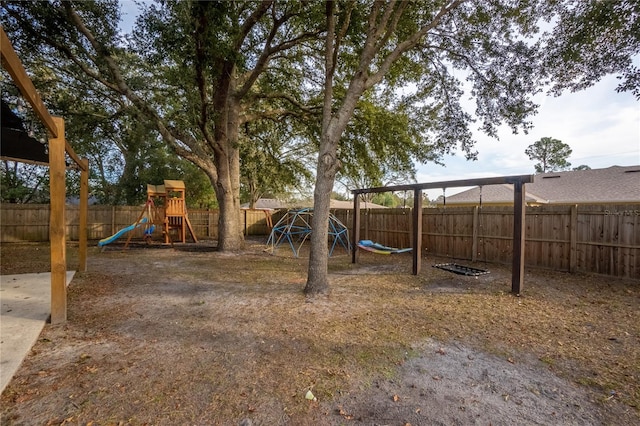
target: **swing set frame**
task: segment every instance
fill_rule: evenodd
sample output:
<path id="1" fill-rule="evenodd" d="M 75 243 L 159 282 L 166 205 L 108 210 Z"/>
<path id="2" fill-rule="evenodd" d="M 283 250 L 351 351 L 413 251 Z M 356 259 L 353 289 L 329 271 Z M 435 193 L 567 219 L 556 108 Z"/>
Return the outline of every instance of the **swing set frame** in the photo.
<path id="1" fill-rule="evenodd" d="M 357 189 L 351 191 L 354 196 L 354 211 L 352 227 L 352 263 L 357 263 L 359 254 L 357 243 L 360 239 L 360 195 L 364 194 L 397 191 L 414 191 L 414 204 L 412 214 L 412 247 L 413 267 L 412 272 L 415 276 L 421 271 L 422 231 L 422 192 L 426 189 L 431 189 L 476 186 L 483 186 L 507 184 L 514 184 L 514 204 L 513 208 L 514 216 L 512 268 L 512 293 L 519 296 L 522 292 L 524 287 L 525 227 L 525 208 L 526 204 L 525 191 L 525 183 L 534 183 L 534 175 L 519 175 L 515 176 L 506 176 L 435 182 Z"/>

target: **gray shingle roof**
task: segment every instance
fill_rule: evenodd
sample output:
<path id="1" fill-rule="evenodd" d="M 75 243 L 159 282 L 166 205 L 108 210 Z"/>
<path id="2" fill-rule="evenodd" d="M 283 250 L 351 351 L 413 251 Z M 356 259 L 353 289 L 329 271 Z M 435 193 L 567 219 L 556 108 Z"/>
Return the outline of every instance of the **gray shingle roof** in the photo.
<path id="1" fill-rule="evenodd" d="M 330 199 L 330 209 L 353 209 L 354 203 L 353 201 L 348 201 Z M 361 209 L 385 209 L 388 207 L 377 204 L 369 202 L 361 201 L 360 206 Z"/>
<path id="2" fill-rule="evenodd" d="M 255 204 L 254 208 L 257 209 L 278 210 L 276 209 L 286 208 L 286 203 L 276 199 L 270 198 L 260 198 Z M 241 205 L 241 209 L 249 209 L 249 203 L 245 203 Z"/>
<path id="3" fill-rule="evenodd" d="M 276 199 L 260 198 L 255 205 L 255 209 L 269 209 L 273 210 L 284 209 L 291 207 L 309 207 L 310 209 L 313 205 L 313 200 L 308 200 L 304 202 L 294 203 L 295 206 L 290 205 L 286 203 Z M 330 209 L 353 209 L 353 201 L 343 201 L 330 199 Z M 387 208 L 387 207 L 372 203 L 366 202 L 360 202 L 361 209 Z M 249 209 L 249 203 L 243 203 L 240 208 Z"/>
<path id="4" fill-rule="evenodd" d="M 640 165 L 636 166 L 613 166 L 608 168 L 600 169 L 545 173 L 536 175 L 533 183 L 525 185 L 527 203 L 554 204 L 615 203 L 640 202 Z M 482 187 L 482 204 L 513 203 L 513 185 L 492 185 Z M 446 205 L 479 203 L 480 191 L 479 187 L 474 188 L 446 198 Z"/>

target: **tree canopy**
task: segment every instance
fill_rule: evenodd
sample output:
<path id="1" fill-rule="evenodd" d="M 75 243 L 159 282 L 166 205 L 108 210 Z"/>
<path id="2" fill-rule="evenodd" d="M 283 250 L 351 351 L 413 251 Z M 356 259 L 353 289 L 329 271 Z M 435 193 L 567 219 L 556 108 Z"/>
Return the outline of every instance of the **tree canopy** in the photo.
<path id="1" fill-rule="evenodd" d="M 528 147 L 525 151 L 529 159 L 539 161 L 534 165 L 536 173 L 543 173 L 566 170 L 570 168 L 571 164 L 568 159 L 572 152 L 571 148 L 560 140 L 549 137 L 543 137 Z"/>
<path id="2" fill-rule="evenodd" d="M 310 153 L 315 151 L 314 219 L 307 294 L 327 292 L 326 232 L 330 197 L 336 177 L 355 176 L 382 183 L 391 173 L 412 177 L 414 162 L 439 162 L 443 155 L 459 147 L 470 160 L 476 157 L 471 127 L 476 126 L 492 137 L 501 125 L 526 132 L 537 109 L 532 97 L 549 87 L 554 93 L 585 88 L 607 73 L 622 74 L 620 89 L 638 94 L 638 69 L 632 61 L 639 53 L 638 6 L 634 1 L 457 0 L 375 1 L 371 0 L 226 2 L 162 1 L 146 6 L 127 38 L 118 32 L 119 5 L 116 0 L 78 2 L 51 0 L 39 2 L 4 1 L 1 6 L 3 25 L 21 53 L 47 59 L 56 70 L 63 70 L 62 84 L 100 87 L 110 115 L 123 110 L 152 130 L 166 152 L 186 159 L 208 176 L 220 209 L 219 250 L 235 250 L 243 243 L 238 212 L 241 188 L 253 199 L 260 191 L 275 191 L 307 176 L 303 170 Z M 463 105 L 469 96 L 475 101 L 475 111 L 467 110 Z M 267 180 L 274 173 L 283 174 L 281 183 Z M 135 139 L 126 149 L 133 152 L 142 139 Z"/>
<path id="3" fill-rule="evenodd" d="M 207 175 L 215 191 L 220 210 L 219 245 L 220 250 L 234 250 L 242 245 L 242 232 L 239 217 L 240 193 L 240 130 L 245 124 L 261 119 L 275 119 L 286 116 L 303 118 L 314 110 L 305 106 L 311 95 L 303 90 L 304 70 L 298 64 L 304 59 L 302 43 L 317 36 L 318 30 L 309 25 L 318 9 L 298 2 L 161 2 L 146 7 L 126 42 L 118 32 L 119 6 L 115 0 L 91 2 L 2 2 L 3 21 L 20 50 L 32 48 L 34 52 L 44 52 L 56 61 L 72 70 L 76 78 L 83 78 L 108 89 L 117 102 L 125 104 L 161 136 L 163 142 L 172 152 L 193 163 Z"/>
<path id="4" fill-rule="evenodd" d="M 584 1 L 562 1 L 550 2 L 549 7 L 553 9 L 554 23 L 553 29 L 544 35 L 545 47 L 543 69 L 554 93 L 559 94 L 564 90 L 577 91 L 591 86 L 605 76 L 611 74 L 618 75 L 620 83 L 616 91 L 629 91 L 640 101 L 640 68 L 637 63 L 640 52 L 640 3 L 635 0 L 614 0 L 608 1 L 586 0 Z"/>

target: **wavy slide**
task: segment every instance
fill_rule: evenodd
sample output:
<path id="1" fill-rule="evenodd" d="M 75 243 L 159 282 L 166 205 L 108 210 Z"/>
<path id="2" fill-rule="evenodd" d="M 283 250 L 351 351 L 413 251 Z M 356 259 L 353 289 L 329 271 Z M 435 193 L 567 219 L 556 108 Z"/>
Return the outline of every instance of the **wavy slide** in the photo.
<path id="1" fill-rule="evenodd" d="M 113 235 L 109 237 L 103 239 L 98 242 L 98 246 L 101 247 L 105 245 L 109 244 L 115 241 L 127 232 L 131 231 L 147 222 L 147 218 L 143 217 L 140 221 L 135 223 L 120 230 Z"/>

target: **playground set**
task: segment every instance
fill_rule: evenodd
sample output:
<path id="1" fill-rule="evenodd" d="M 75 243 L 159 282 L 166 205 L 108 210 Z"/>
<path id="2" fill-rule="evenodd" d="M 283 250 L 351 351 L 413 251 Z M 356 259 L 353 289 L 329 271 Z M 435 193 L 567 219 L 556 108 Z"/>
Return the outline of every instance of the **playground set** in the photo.
<path id="1" fill-rule="evenodd" d="M 274 225 L 266 244 L 271 246 L 271 252 L 274 253 L 278 246 L 284 242 L 288 243 L 295 257 L 299 256 L 300 250 L 303 245 L 312 232 L 311 224 L 313 213 L 313 209 L 307 208 L 290 210 Z M 332 255 L 337 245 L 342 246 L 349 254 L 351 251 L 351 244 L 348 233 L 347 227 L 336 217 L 332 213 L 329 217 L 328 231 L 330 247 L 329 248 L 329 256 Z"/>
<path id="2" fill-rule="evenodd" d="M 140 214 L 134 223 L 120 230 L 113 235 L 99 241 L 98 246 L 102 247 L 115 241 L 125 234 L 130 233 L 124 246 L 127 248 L 133 236 L 130 232 L 142 226 L 145 241 L 151 242 L 154 231 L 160 226 L 165 244 L 173 244 L 170 231 L 177 230 L 178 242 L 186 243 L 186 235 L 188 230 L 194 243 L 198 241 L 188 217 L 185 198 L 186 187 L 183 181 L 175 180 L 164 180 L 164 184 L 160 185 L 147 184 L 147 200 Z"/>

